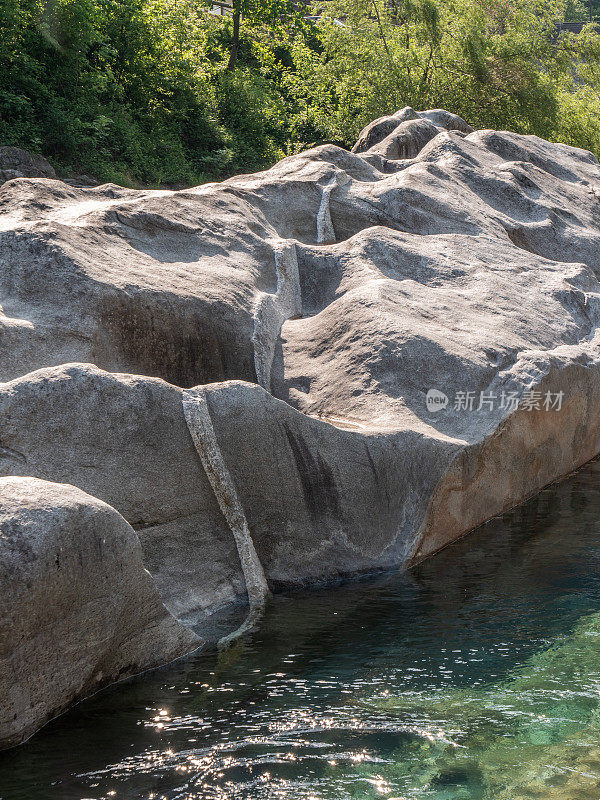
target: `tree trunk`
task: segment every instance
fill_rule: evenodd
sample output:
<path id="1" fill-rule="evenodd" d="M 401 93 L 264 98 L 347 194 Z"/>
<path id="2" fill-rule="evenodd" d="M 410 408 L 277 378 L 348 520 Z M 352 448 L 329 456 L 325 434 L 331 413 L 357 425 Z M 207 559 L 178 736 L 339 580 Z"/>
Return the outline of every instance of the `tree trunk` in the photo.
<path id="1" fill-rule="evenodd" d="M 227 68 L 228 71 L 233 71 L 236 67 L 239 45 L 240 22 L 241 16 L 241 8 L 242 0 L 234 0 L 233 9 L 233 37 L 231 45 L 230 56 Z"/>

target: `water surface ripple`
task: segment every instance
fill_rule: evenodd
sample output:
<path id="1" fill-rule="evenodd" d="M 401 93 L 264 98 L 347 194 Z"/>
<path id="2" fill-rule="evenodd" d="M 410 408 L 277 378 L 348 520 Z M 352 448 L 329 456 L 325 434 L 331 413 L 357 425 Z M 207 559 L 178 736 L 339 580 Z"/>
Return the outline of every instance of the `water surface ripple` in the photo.
<path id="1" fill-rule="evenodd" d="M 597 800 L 600 796 L 600 462 L 593 462 L 575 475 L 451 547 L 407 575 L 389 575 L 319 592 L 279 594 L 272 602 L 259 634 L 219 656 L 207 652 L 115 686 L 84 702 L 51 724 L 21 748 L 0 755 L 0 799 L 5 800 L 272 800 L 334 800 L 382 798 L 389 800 Z"/>

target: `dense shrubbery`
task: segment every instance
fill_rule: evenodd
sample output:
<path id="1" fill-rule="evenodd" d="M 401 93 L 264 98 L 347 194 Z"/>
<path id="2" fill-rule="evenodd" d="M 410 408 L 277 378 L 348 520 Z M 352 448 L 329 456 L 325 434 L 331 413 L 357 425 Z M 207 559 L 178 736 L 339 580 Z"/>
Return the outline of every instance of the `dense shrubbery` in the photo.
<path id="1" fill-rule="evenodd" d="M 249 48 L 243 48 L 237 71 L 226 71 L 229 39 L 228 23 L 208 15 L 204 7 L 183 0 L 0 0 L 0 143 L 16 144 L 42 152 L 64 171 L 93 173 L 103 178 L 127 182 L 190 182 L 245 169 L 255 169 L 272 161 L 286 141 L 285 107 L 276 85 L 269 80 Z"/>
<path id="2" fill-rule="evenodd" d="M 555 35 L 554 21 L 563 17 L 567 3 L 563 0 L 337 0 L 324 4 L 318 24 L 307 22 L 291 0 L 236 0 L 243 10 L 237 57 L 232 64 L 233 19 L 210 16 L 201 2 L 186 0 L 0 0 L 0 144 L 16 144 L 42 153 L 64 172 L 96 174 L 101 179 L 129 183 L 190 183 L 267 166 L 278 157 L 326 140 L 350 145 L 362 126 L 372 119 L 406 105 L 449 108 L 480 127 L 506 127 L 572 143 L 600 152 L 600 37 L 589 27 L 579 35 Z"/>
<path id="3" fill-rule="evenodd" d="M 316 88 L 309 104 L 316 111 L 321 129 L 338 138 L 352 138 L 370 118 L 408 102 L 415 107 L 442 106 L 459 114 L 477 127 L 507 128 L 576 144 L 600 152 L 600 38 L 590 26 L 578 36 L 567 34 L 556 35 L 555 22 L 563 14 L 563 3 L 541 0 L 416 0 L 397 0 L 392 10 L 381 1 L 377 20 L 368 19 L 360 10 L 374 5 L 367 0 L 328 4 L 328 14 L 340 14 L 352 4 L 357 13 L 344 28 L 332 25 L 322 27 L 323 53 L 318 61 L 304 49 L 304 57 L 296 56 L 305 85 Z"/>

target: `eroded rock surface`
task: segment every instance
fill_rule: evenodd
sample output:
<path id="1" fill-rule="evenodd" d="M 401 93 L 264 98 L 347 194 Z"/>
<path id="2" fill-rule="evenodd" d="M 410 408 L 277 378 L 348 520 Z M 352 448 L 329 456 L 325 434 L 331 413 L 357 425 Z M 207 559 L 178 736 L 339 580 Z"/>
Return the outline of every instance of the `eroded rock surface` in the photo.
<path id="1" fill-rule="evenodd" d="M 199 647 L 201 639 L 170 616 L 161 602 L 152 579 L 143 566 L 140 546 L 134 531 L 114 509 L 74 487 L 28 478 L 0 478 L 0 585 L 2 593 L 0 625 L 0 745 L 6 747 L 21 742 L 48 720 L 77 700 L 114 681 L 161 664 Z"/>
<path id="2" fill-rule="evenodd" d="M 81 190 L 56 181 L 19 179 L 0 187 L 0 472 L 70 483 L 113 506 L 138 533 L 144 560 L 163 602 L 178 619 L 204 621 L 248 591 L 230 521 L 243 517 L 269 588 L 321 582 L 376 569 L 413 564 L 600 453 L 600 358 L 598 328 L 600 288 L 600 165 L 589 152 L 503 131 L 473 131 L 465 121 L 442 110 L 419 112 L 407 107 L 366 127 L 352 153 L 328 145 L 285 159 L 268 171 L 182 191 L 133 191 L 110 185 Z M 204 420 L 183 415 L 184 389 L 202 386 Z M 213 451 L 210 481 L 199 456 L 209 444 Z M 449 401 L 436 407 L 426 405 L 430 389 Z M 216 486 L 228 484 L 227 497 L 216 497 Z M 210 443 L 197 440 L 212 430 Z"/>

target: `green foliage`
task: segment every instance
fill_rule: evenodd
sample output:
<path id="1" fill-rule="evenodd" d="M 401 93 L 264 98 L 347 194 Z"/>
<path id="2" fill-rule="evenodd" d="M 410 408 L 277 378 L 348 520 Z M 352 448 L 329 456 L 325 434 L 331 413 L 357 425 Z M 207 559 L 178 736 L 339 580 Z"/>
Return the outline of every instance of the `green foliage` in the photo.
<path id="1" fill-rule="evenodd" d="M 590 16 L 590 6 L 591 8 L 591 15 L 592 19 L 596 20 L 600 20 L 600 0 L 582 0 L 583 3 L 587 11 L 587 20 Z"/>
<path id="2" fill-rule="evenodd" d="M 564 18 L 565 4 L 560 0 L 437 0 L 432 14 L 432 0 L 335 0 L 324 5 L 319 30 L 322 49 L 316 58 L 301 41 L 296 43 L 294 89 L 307 95 L 310 112 L 321 137 L 351 142 L 371 119 L 410 104 L 415 108 L 443 107 L 464 117 L 475 127 L 506 128 L 584 146 L 600 152 L 597 120 L 600 102 L 600 37 L 590 25 L 579 36 L 556 33 L 556 22 Z"/>
<path id="3" fill-rule="evenodd" d="M 205 7 L 178 0 L 0 0 L 0 142 L 41 151 L 66 173 L 89 172 L 102 179 L 130 183 L 192 183 L 246 169 L 258 169 L 273 161 L 283 140 L 282 103 L 276 88 L 265 78 L 250 49 L 246 59 L 254 62 L 254 69 L 245 68 L 234 78 L 224 75 L 229 24 L 208 14 Z"/>
<path id="4" fill-rule="evenodd" d="M 578 18 L 586 9 L 579 0 L 332 0 L 309 10 L 317 22 L 306 21 L 304 8 L 291 0 L 236 0 L 240 16 L 237 33 L 232 16 L 218 17 L 208 13 L 207 0 L 0 0 L 0 144 L 14 144 L 43 153 L 64 173 L 92 173 L 101 179 L 133 184 L 189 184 L 266 167 L 279 157 L 328 140 L 348 147 L 368 121 L 406 105 L 448 108 L 478 127 L 508 128 L 560 140 L 600 153 L 600 36 L 591 25 L 578 34 L 556 34 L 555 22 L 568 16 Z M 236 40 L 236 57 L 232 66 L 231 51 Z"/>
<path id="5" fill-rule="evenodd" d="M 566 22 L 587 21 L 590 15 L 589 3 L 584 3 L 583 0 L 566 0 L 564 17 Z"/>

